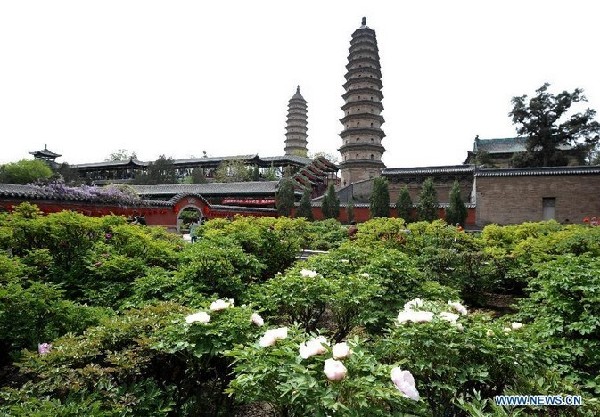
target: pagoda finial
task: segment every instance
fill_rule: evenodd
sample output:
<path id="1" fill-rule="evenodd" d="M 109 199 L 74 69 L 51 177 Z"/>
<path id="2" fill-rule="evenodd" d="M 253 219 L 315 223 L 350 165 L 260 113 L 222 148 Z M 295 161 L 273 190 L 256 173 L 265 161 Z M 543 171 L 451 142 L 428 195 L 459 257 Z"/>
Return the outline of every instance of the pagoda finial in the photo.
<path id="1" fill-rule="evenodd" d="M 366 17 L 362 17 L 362 21 L 361 24 L 362 26 L 366 26 Z"/>
<path id="2" fill-rule="evenodd" d="M 299 94 L 300 94 L 300 87 L 298 84 L 296 93 Z"/>

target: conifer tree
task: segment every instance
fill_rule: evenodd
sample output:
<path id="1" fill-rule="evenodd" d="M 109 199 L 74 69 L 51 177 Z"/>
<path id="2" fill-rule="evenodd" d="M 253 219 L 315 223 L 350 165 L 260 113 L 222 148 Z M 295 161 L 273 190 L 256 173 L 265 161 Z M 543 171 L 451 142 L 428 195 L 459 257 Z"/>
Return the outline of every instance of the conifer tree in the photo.
<path id="1" fill-rule="evenodd" d="M 311 206 L 310 197 L 310 189 L 306 188 L 303 193 L 302 197 L 300 201 L 298 209 L 295 217 L 303 217 L 312 222 L 314 219 Z"/>
<path id="2" fill-rule="evenodd" d="M 350 222 L 354 221 L 354 202 L 352 196 L 349 201 L 346 208 L 347 218 L 348 223 L 352 223 Z"/>
<path id="3" fill-rule="evenodd" d="M 322 203 L 322 212 L 325 219 L 329 218 L 333 218 L 337 219 L 339 217 L 340 209 L 340 202 L 335 192 L 333 184 L 330 184 L 324 197 Z"/>
<path id="4" fill-rule="evenodd" d="M 432 221 L 438 218 L 438 207 L 439 205 L 437 196 L 437 192 L 434 187 L 433 180 L 431 177 L 425 180 L 422 186 L 422 190 L 420 194 L 420 198 L 417 207 L 418 215 L 418 219 L 422 221 Z"/>
<path id="5" fill-rule="evenodd" d="M 370 203 L 371 217 L 389 217 L 390 213 L 390 199 L 387 179 L 382 177 L 374 178 L 373 192 L 370 198 Z"/>
<path id="6" fill-rule="evenodd" d="M 412 215 L 413 203 L 409 193 L 408 187 L 405 185 L 400 191 L 397 201 L 396 205 L 398 214 L 398 217 L 404 219 L 407 224 L 412 220 Z"/>
<path id="7" fill-rule="evenodd" d="M 461 197 L 460 186 L 458 181 L 454 181 L 449 197 L 449 205 L 446 211 L 446 220 L 448 224 L 459 224 L 463 227 L 467 216 L 467 210 L 465 205 Z"/>
<path id="8" fill-rule="evenodd" d="M 280 180 L 276 197 L 276 206 L 278 214 L 284 216 L 290 216 L 295 201 L 294 194 L 294 186 L 293 181 L 290 176 L 285 176 Z"/>

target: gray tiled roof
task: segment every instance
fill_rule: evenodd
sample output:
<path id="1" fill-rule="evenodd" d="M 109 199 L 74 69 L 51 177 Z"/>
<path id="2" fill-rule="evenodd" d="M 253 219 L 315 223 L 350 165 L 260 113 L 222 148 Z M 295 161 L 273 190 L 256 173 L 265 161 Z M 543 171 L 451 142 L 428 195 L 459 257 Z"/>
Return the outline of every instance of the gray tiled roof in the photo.
<path id="1" fill-rule="evenodd" d="M 192 184 L 172 184 L 150 185 L 130 185 L 139 195 L 165 195 L 163 196 L 182 194 L 182 193 L 191 194 L 207 195 L 216 194 L 274 194 L 277 189 L 278 181 L 262 181 L 258 182 L 246 182 L 224 183 Z"/>
<path id="2" fill-rule="evenodd" d="M 294 155 L 285 155 L 281 156 L 265 157 L 260 158 L 263 162 L 272 163 L 270 162 L 276 163 L 293 162 L 299 164 L 307 165 L 311 163 L 312 159 L 305 157 Z"/>
<path id="3" fill-rule="evenodd" d="M 483 151 L 491 154 L 504 153 L 524 152 L 526 149 L 528 138 L 526 137 L 514 137 L 512 138 L 502 138 L 486 139 L 476 138 L 474 141 L 473 152 Z M 572 146 L 564 145 L 558 148 L 562 150 L 570 150 Z"/>
<path id="4" fill-rule="evenodd" d="M 475 171 L 475 165 L 453 165 L 451 166 L 436 166 L 426 167 L 404 168 L 386 168 L 382 170 L 382 176 L 403 175 L 421 175 L 444 174 L 470 173 Z"/>
<path id="5" fill-rule="evenodd" d="M 508 168 L 504 169 L 490 168 L 480 168 L 475 171 L 475 177 L 491 177 L 514 176 L 544 176 L 567 175 L 600 175 L 600 166 L 567 166 L 565 167 L 549 167 L 527 168 Z"/>
<path id="6" fill-rule="evenodd" d="M 148 166 L 148 162 L 140 161 L 134 158 L 132 158 L 125 160 L 109 161 L 97 162 L 93 163 L 77 164 L 72 165 L 69 167 L 76 169 L 85 169 L 111 167 L 115 167 L 126 166 L 130 165 L 144 167 Z"/>

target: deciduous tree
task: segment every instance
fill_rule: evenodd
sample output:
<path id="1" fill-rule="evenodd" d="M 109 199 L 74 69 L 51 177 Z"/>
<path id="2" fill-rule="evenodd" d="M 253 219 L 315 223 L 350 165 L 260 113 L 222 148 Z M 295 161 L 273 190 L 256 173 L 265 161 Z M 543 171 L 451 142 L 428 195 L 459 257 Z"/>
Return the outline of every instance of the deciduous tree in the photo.
<path id="1" fill-rule="evenodd" d="M 32 183 L 39 180 L 48 180 L 53 174 L 51 168 L 43 161 L 37 159 L 33 160 L 28 160 L 24 159 L 19 161 L 0 166 L 0 183 L 19 184 L 25 184 Z"/>
<path id="2" fill-rule="evenodd" d="M 554 94 L 547 92 L 550 84 L 546 83 L 536 90 L 536 95 L 530 98 L 526 95 L 518 96 L 512 99 L 513 108 L 509 114 L 517 128 L 517 133 L 528 138 L 526 153 L 516 160 L 519 166 L 557 166 L 566 164 L 567 160 L 560 151 L 561 147 L 572 147 L 579 159 L 579 163 L 583 164 L 590 153 L 599 140 L 600 124 L 595 119 L 596 111 L 588 108 L 584 111 L 569 115 L 568 113 L 574 103 L 586 102 L 587 98 L 583 94 L 583 89 L 577 88 L 572 92 L 564 91 L 558 94 Z"/>

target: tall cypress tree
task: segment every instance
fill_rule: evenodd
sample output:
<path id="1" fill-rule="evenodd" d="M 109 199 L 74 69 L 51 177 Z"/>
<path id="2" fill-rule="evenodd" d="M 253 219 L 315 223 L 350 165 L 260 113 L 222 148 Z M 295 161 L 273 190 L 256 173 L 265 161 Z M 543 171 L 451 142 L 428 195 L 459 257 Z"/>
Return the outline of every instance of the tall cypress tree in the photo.
<path id="1" fill-rule="evenodd" d="M 429 176 L 423 183 L 417 208 L 419 220 L 424 221 L 432 221 L 438 218 L 438 206 L 439 206 L 437 194 L 433 183 L 433 179 Z"/>
<path id="2" fill-rule="evenodd" d="M 354 221 L 354 202 L 352 198 L 349 199 L 351 200 L 349 200 L 346 208 L 347 218 L 348 223 L 352 223 L 350 222 Z"/>
<path id="3" fill-rule="evenodd" d="M 412 220 L 412 215 L 413 203 L 407 186 L 405 185 L 400 191 L 396 205 L 398 214 L 398 217 L 404 219 L 407 224 Z"/>
<path id="4" fill-rule="evenodd" d="M 371 217 L 389 217 L 390 213 L 390 199 L 387 178 L 379 177 L 374 179 L 373 187 L 373 191 L 370 199 L 370 203 Z"/>
<path id="5" fill-rule="evenodd" d="M 330 184 L 324 197 L 322 203 L 322 209 L 323 215 L 325 219 L 329 218 L 333 218 L 337 219 L 339 217 L 340 209 L 340 202 L 335 192 L 333 184 Z"/>
<path id="6" fill-rule="evenodd" d="M 284 216 L 290 216 L 294 203 L 295 199 L 294 194 L 294 185 L 292 180 L 290 176 L 285 176 L 280 180 L 276 197 L 276 206 L 278 214 Z"/>
<path id="7" fill-rule="evenodd" d="M 449 205 L 446 211 L 446 220 L 448 224 L 459 224 L 463 227 L 467 216 L 467 210 L 465 205 L 461 197 L 460 186 L 458 181 L 454 181 L 453 185 L 450 192 L 449 199 Z"/>
<path id="8" fill-rule="evenodd" d="M 303 217 L 310 221 L 314 221 L 310 200 L 310 189 L 306 188 L 303 193 L 302 197 L 300 201 L 298 209 L 296 213 L 296 217 Z"/>

